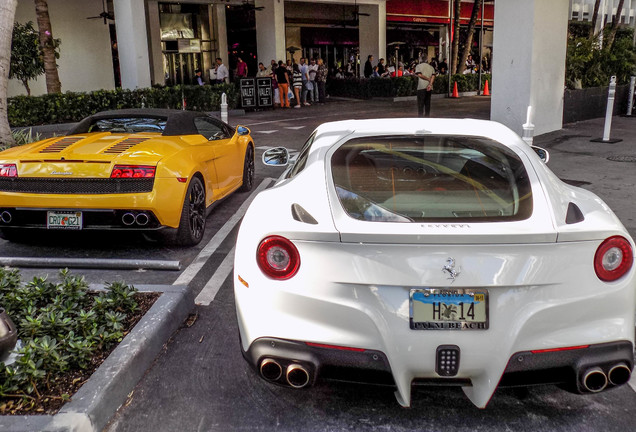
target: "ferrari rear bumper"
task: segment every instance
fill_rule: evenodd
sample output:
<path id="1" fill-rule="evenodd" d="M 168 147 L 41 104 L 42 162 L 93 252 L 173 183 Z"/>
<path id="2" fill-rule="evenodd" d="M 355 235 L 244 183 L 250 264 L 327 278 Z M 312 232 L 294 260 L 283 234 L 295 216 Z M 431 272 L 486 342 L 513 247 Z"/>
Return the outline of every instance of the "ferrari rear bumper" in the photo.
<path id="1" fill-rule="evenodd" d="M 268 381 L 297 388 L 315 384 L 319 380 L 332 380 L 390 386 L 396 386 L 387 356 L 381 351 L 315 344 L 274 338 L 261 338 L 254 341 L 247 351 L 243 351 L 243 356 L 262 377 Z M 558 384 L 571 391 L 578 393 L 594 393 L 624 384 L 629 381 L 634 365 L 632 343 L 627 340 L 577 347 L 567 349 L 518 352 L 512 355 L 499 383 L 499 387 L 518 386 L 527 386 L 539 384 Z M 413 378 L 411 385 L 472 387 L 471 378 L 439 377 L 433 378 Z M 298 370 L 302 371 L 306 379 L 296 381 Z"/>

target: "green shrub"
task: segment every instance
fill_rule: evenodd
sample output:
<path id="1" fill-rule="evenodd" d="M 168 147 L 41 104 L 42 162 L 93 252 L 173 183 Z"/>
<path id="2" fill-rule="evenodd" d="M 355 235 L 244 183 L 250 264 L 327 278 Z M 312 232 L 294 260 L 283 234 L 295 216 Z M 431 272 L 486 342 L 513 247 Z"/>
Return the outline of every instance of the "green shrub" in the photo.
<path id="1" fill-rule="evenodd" d="M 0 269 L 0 303 L 17 326 L 22 346 L 16 351 L 18 355 L 14 363 L 7 366 L 0 362 L 0 398 L 17 398 L 31 403 L 44 397 L 47 389 L 64 373 L 72 369 L 85 369 L 89 367 L 93 355 L 99 350 L 108 349 L 122 340 L 125 326 L 129 315 L 137 311 L 138 306 L 134 298 L 136 288 L 122 283 L 107 284 L 105 291 L 95 295 L 88 292 L 88 285 L 83 277 L 71 276 L 67 270 L 60 271 L 61 282 L 53 283 L 44 278 L 35 278 L 27 284 L 22 284 L 18 270 Z"/>
<path id="2" fill-rule="evenodd" d="M 18 96 L 8 99 L 8 117 L 11 127 L 21 127 L 34 125 L 77 122 L 89 115 L 102 111 L 109 110 L 131 108 L 162 108 L 181 109 L 183 95 L 188 110 L 204 111 L 216 111 L 220 109 L 221 96 L 224 91 L 227 95 L 229 109 L 237 107 L 239 102 L 239 94 L 233 84 L 225 84 L 210 86 L 190 86 L 156 87 L 132 90 L 119 89 L 113 90 L 99 90 L 87 93 L 81 92 L 68 92 L 61 94 L 48 94 L 40 96 Z"/>
<path id="3" fill-rule="evenodd" d="M 412 96 L 416 95 L 418 78 L 411 76 L 404 77 L 359 79 L 355 78 L 339 79 L 332 79 L 327 82 L 327 91 L 331 96 L 355 98 L 358 99 L 370 99 L 374 97 L 389 97 Z M 452 76 L 452 83 L 457 82 L 459 92 L 477 91 L 479 84 L 479 74 L 457 74 Z M 437 94 L 445 94 L 448 90 L 448 75 L 441 75 L 436 77 L 433 86 L 433 92 Z M 482 74 L 482 92 L 486 80 L 490 81 L 488 87 L 492 86 L 490 74 Z"/>

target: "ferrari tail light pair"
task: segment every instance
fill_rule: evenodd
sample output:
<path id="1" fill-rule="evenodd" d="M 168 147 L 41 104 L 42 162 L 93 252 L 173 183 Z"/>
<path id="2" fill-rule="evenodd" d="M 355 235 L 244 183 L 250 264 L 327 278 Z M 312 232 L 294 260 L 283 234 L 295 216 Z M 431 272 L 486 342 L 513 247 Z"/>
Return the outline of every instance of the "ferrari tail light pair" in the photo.
<path id="1" fill-rule="evenodd" d="M 259 245 L 257 252 L 257 262 L 260 269 L 268 276 L 274 279 L 285 280 L 294 276 L 298 270 L 300 265 L 300 256 L 298 251 L 292 242 L 285 238 L 280 236 L 268 236 Z"/>
<path id="2" fill-rule="evenodd" d="M 620 236 L 614 236 L 605 240 L 597 249 L 594 260 L 594 265 L 595 271 L 599 279 L 606 282 L 615 281 L 627 273 L 631 269 L 633 262 L 633 253 L 631 245 L 628 240 Z"/>
<path id="3" fill-rule="evenodd" d="M 115 165 L 111 173 L 111 178 L 155 178 L 155 173 L 156 167 L 152 166 L 120 165 Z"/>
<path id="4" fill-rule="evenodd" d="M 0 177 L 18 177 L 16 164 L 0 164 Z"/>

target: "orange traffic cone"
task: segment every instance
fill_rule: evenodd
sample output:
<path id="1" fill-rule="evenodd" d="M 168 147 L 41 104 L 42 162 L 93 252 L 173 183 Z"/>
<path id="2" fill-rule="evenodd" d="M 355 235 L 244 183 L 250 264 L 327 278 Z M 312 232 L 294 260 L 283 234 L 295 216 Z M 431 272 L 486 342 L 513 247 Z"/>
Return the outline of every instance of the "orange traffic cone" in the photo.
<path id="1" fill-rule="evenodd" d="M 453 90 L 451 98 L 459 98 L 457 82 L 455 80 Z"/>
<path id="2" fill-rule="evenodd" d="M 488 80 L 485 81 L 484 89 L 482 95 L 485 96 L 490 96 Z"/>

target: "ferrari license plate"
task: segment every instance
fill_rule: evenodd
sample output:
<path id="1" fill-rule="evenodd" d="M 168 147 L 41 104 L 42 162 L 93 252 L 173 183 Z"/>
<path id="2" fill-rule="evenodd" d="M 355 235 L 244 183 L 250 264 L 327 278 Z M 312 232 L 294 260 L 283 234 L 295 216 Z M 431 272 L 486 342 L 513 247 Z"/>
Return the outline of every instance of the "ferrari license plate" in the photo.
<path id="1" fill-rule="evenodd" d="M 78 230 L 82 229 L 82 212 L 51 211 L 47 211 L 47 229 L 69 229 Z"/>
<path id="2" fill-rule="evenodd" d="M 484 289 L 449 289 L 411 289 L 410 294 L 410 328 L 417 330 L 484 330 L 489 328 L 488 301 L 488 291 Z"/>

